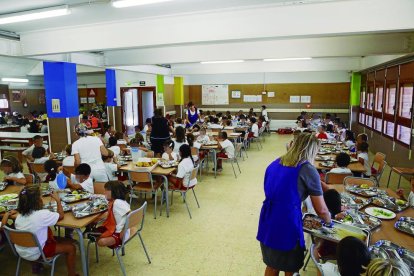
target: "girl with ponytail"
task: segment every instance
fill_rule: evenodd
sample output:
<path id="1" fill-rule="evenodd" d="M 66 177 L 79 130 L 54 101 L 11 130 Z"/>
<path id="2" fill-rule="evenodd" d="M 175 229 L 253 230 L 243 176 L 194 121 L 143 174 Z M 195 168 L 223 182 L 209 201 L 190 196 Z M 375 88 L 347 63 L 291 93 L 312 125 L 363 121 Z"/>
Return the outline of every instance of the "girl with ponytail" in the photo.
<path id="1" fill-rule="evenodd" d="M 187 188 L 188 186 L 191 187 L 197 184 L 197 179 L 190 180 L 192 172 L 195 167 L 195 163 L 192 157 L 191 153 L 191 149 L 189 145 L 185 144 L 179 148 L 179 152 L 181 157 L 181 160 L 178 166 L 177 173 L 176 175 L 170 175 L 168 179 L 171 184 L 176 188 L 180 188 L 184 187 Z"/>

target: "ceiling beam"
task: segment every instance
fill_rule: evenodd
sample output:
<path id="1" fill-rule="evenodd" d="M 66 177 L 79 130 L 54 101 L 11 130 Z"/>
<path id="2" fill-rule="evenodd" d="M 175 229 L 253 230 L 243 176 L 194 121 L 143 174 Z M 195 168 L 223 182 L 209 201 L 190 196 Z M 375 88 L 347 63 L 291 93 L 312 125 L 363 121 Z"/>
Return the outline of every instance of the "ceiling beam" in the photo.
<path id="1" fill-rule="evenodd" d="M 270 6 L 241 9 L 236 9 L 232 11 L 210 12 L 169 16 L 136 20 L 129 20 L 104 23 L 21 33 L 22 51 L 25 56 L 62 53 L 144 47 L 200 43 L 296 37 L 323 36 L 398 31 L 405 31 L 414 29 L 414 18 L 412 14 L 414 7 L 414 0 L 363 0 L 357 1 L 351 0 L 303 5 L 285 6 Z"/>

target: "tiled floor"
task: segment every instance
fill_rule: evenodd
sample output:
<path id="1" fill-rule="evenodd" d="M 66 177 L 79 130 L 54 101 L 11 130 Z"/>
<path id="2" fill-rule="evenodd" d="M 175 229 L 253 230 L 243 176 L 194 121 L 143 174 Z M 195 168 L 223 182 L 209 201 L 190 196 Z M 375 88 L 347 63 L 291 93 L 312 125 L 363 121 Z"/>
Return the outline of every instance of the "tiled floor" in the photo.
<path id="1" fill-rule="evenodd" d="M 162 217 L 153 218 L 153 201 L 149 202 L 143 233 L 143 237 L 152 259 L 152 264 L 148 264 L 138 239 L 129 244 L 124 260 L 128 275 L 263 275 L 265 267 L 261 260 L 261 254 L 259 244 L 256 239 L 257 224 L 263 197 L 263 177 L 266 166 L 273 160 L 285 152 L 285 145 L 292 137 L 273 134 L 264 142 L 264 149 L 260 151 L 254 146 L 248 151 L 249 159 L 239 162 L 243 173 L 235 180 L 230 164 L 224 164 L 224 171 L 214 179 L 213 175 L 203 176 L 196 189 L 201 208 L 198 209 L 192 195 L 189 195 L 189 203 L 194 219 L 190 219 L 184 205 L 176 194 L 169 219 L 164 213 Z M 91 275 L 120 275 L 120 270 L 116 257 L 112 257 L 112 251 L 103 247 L 100 251 L 100 264 L 94 263 L 94 250 L 91 251 L 90 266 Z M 0 253 L 1 275 L 14 275 L 16 260 L 8 248 Z M 66 275 L 63 259 L 58 262 L 58 269 L 56 275 Z M 311 261 L 307 272 L 301 272 L 301 275 L 317 275 Z M 22 275 L 30 275 L 30 264 L 24 262 Z M 76 265 L 80 274 L 80 259 Z M 388 171 L 386 173 L 383 181 L 388 179 Z M 43 274 L 48 275 L 49 269 Z M 406 188 L 409 184 L 404 182 Z"/>

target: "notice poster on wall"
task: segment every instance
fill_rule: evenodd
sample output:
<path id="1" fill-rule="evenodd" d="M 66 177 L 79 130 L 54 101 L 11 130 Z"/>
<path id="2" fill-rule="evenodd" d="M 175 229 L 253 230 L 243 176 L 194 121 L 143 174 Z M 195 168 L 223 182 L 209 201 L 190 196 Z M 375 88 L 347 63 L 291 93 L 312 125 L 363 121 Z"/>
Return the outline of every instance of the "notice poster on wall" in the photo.
<path id="1" fill-rule="evenodd" d="M 267 95 L 269 97 L 275 97 L 275 92 L 268 92 Z"/>
<path id="2" fill-rule="evenodd" d="M 246 102 L 261 102 L 262 100 L 262 95 L 244 95 L 243 97 L 243 101 Z"/>
<path id="3" fill-rule="evenodd" d="M 290 96 L 290 103 L 300 103 L 300 96 Z"/>
<path id="4" fill-rule="evenodd" d="M 301 103 L 311 103 L 311 96 L 301 96 L 301 100 L 300 98 Z"/>
<path id="5" fill-rule="evenodd" d="M 233 90 L 232 93 L 232 98 L 241 98 L 241 91 L 237 90 Z"/>
<path id="6" fill-rule="evenodd" d="M 202 85 L 202 105 L 228 105 L 229 103 L 229 96 L 228 85 Z"/>
<path id="7" fill-rule="evenodd" d="M 80 99 L 80 103 L 83 104 L 87 104 L 87 98 L 85 97 L 81 97 Z"/>
<path id="8" fill-rule="evenodd" d="M 15 102 L 21 102 L 22 98 L 22 91 L 20 90 L 13 90 L 12 93 L 12 101 Z"/>
<path id="9" fill-rule="evenodd" d="M 157 93 L 156 96 L 157 96 L 156 101 L 156 105 L 159 106 L 164 106 L 164 94 L 162 93 Z"/>
<path id="10" fill-rule="evenodd" d="M 88 100 L 89 103 L 95 103 L 96 102 L 95 97 L 89 97 Z"/>

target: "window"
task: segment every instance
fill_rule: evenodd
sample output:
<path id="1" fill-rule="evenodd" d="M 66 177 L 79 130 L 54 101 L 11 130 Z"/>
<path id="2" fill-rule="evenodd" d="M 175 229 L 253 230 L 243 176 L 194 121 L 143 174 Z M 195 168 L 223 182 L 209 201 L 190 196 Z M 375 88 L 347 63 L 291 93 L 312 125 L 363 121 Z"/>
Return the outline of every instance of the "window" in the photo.
<path id="1" fill-rule="evenodd" d="M 366 94 L 365 87 L 362 87 L 360 98 L 360 108 L 365 108 Z"/>
<path id="2" fill-rule="evenodd" d="M 394 115 L 395 106 L 396 92 L 396 84 L 392 84 L 387 87 L 385 101 L 385 108 L 384 112 L 388 114 Z"/>
<path id="3" fill-rule="evenodd" d="M 0 99 L 0 109 L 8 109 L 9 107 L 8 100 L 6 99 Z"/>
<path id="4" fill-rule="evenodd" d="M 359 123 L 364 124 L 365 124 L 365 114 L 361 112 L 359 114 Z"/>
<path id="5" fill-rule="evenodd" d="M 382 107 L 383 107 L 382 103 L 383 99 L 383 88 L 382 86 L 376 87 L 375 98 L 375 111 L 382 112 Z"/>
<path id="6" fill-rule="evenodd" d="M 382 131 L 382 119 L 380 118 L 374 118 L 374 129 L 380 132 Z"/>
<path id="7" fill-rule="evenodd" d="M 400 88 L 399 109 L 399 117 L 406 118 L 411 118 L 412 99 L 413 97 L 413 84 L 402 84 Z"/>
<path id="8" fill-rule="evenodd" d="M 397 140 L 398 140 L 408 145 L 410 144 L 411 133 L 411 129 L 410 127 L 406 127 L 401 125 L 398 125 L 397 128 Z"/>
<path id="9" fill-rule="evenodd" d="M 373 122 L 372 124 L 373 120 L 372 121 L 373 117 L 369 115 L 367 115 L 366 118 L 366 126 L 370 127 L 371 129 L 373 124 Z"/>
<path id="10" fill-rule="evenodd" d="M 384 128 L 383 133 L 386 135 L 390 137 L 394 137 L 394 124 L 393 122 L 385 121 L 384 122 Z"/>
<path id="11" fill-rule="evenodd" d="M 368 93 L 367 96 L 367 103 L 366 107 L 368 110 L 372 110 L 374 108 L 372 108 L 374 103 L 373 102 L 373 93 Z"/>

